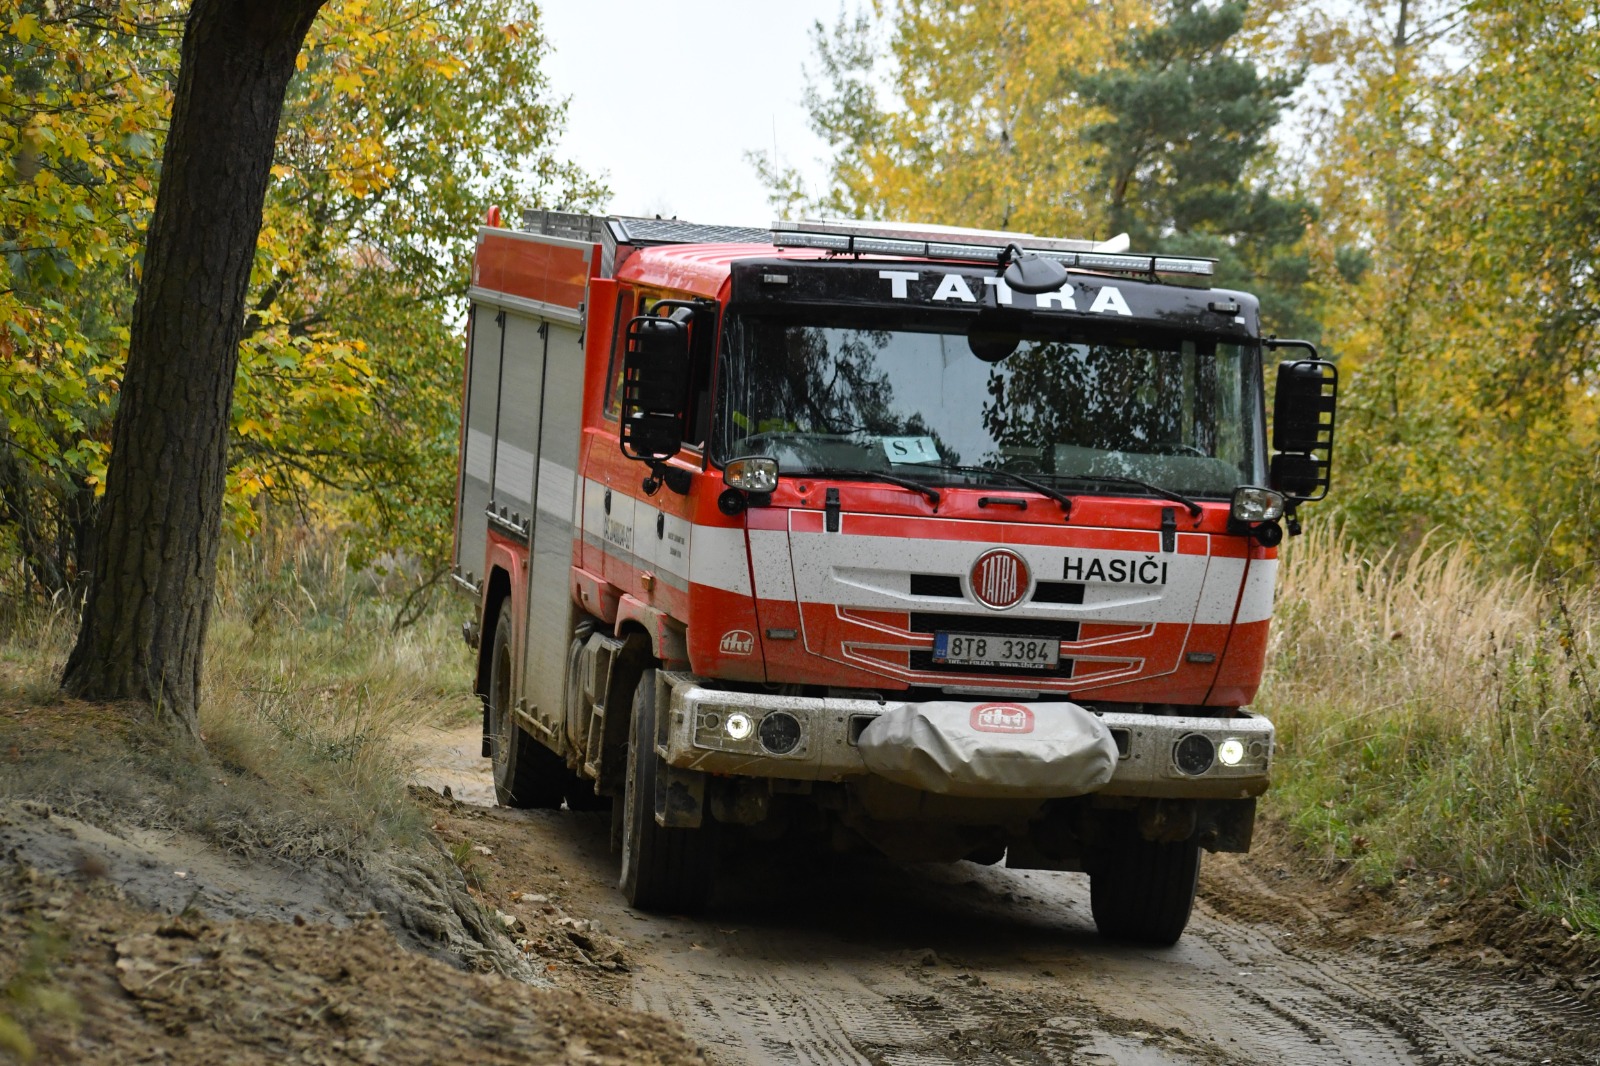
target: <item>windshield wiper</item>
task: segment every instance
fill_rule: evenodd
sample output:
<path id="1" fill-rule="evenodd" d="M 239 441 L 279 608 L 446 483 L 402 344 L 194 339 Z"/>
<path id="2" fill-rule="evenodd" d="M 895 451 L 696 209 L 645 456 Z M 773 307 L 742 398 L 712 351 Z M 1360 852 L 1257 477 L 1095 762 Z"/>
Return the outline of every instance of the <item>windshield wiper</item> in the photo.
<path id="1" fill-rule="evenodd" d="M 916 464 L 925 468 L 943 471 L 976 474 L 991 475 L 1006 479 L 1030 489 L 1059 503 L 1065 516 L 1070 516 L 1074 501 L 1070 496 L 1042 482 L 1002 469 L 995 469 L 977 466 L 941 464 Z"/>
<path id="2" fill-rule="evenodd" d="M 1189 512 L 1192 518 L 1198 520 L 1203 514 L 1202 508 L 1193 500 L 1181 494 L 1133 477 L 1117 475 L 1056 474 L 1057 478 L 1097 483 L 1126 484 L 1142 488 L 1163 498 L 1182 504 Z"/>
<path id="3" fill-rule="evenodd" d="M 941 493 L 927 484 L 886 472 L 843 468 L 823 468 L 805 471 L 811 476 L 855 480 L 876 480 L 906 488 L 926 496 L 935 507 L 941 502 Z"/>

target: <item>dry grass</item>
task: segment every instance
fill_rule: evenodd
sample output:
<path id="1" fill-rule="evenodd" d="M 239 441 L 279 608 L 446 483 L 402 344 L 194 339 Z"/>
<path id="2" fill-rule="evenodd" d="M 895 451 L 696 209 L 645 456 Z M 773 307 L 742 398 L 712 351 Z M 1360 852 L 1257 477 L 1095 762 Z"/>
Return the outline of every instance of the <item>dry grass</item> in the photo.
<path id="1" fill-rule="evenodd" d="M 390 631 L 404 576 L 349 573 L 337 536 L 294 529 L 237 547 L 224 555 L 211 627 L 201 721 L 206 753 L 172 751 L 163 738 L 137 729 L 106 736 L 94 711 L 61 703 L 55 687 L 75 633 L 75 613 L 59 602 L 19 612 L 0 641 L 0 699 L 16 707 L 36 707 L 33 726 L 53 736 L 81 718 L 83 734 L 54 745 L 39 733 L 1 792 L 26 792 L 87 813 L 118 814 L 195 831 L 231 850 L 297 861 L 320 857 L 349 859 L 421 833 L 422 819 L 403 788 L 413 761 L 406 738 L 420 726 L 456 723 L 479 712 L 458 621 L 443 603 L 411 627 Z"/>
<path id="2" fill-rule="evenodd" d="M 1459 545 L 1426 544 L 1410 557 L 1368 557 L 1339 536 L 1314 532 L 1296 544 L 1283 570 L 1268 680 L 1257 703 L 1279 726 L 1281 752 L 1270 802 L 1316 852 L 1379 885 L 1419 875 L 1451 891 L 1487 894 L 1513 889 L 1528 905 L 1600 931 L 1600 671 L 1595 660 L 1600 608 L 1592 591 L 1541 585 L 1525 574 L 1492 574 Z"/>

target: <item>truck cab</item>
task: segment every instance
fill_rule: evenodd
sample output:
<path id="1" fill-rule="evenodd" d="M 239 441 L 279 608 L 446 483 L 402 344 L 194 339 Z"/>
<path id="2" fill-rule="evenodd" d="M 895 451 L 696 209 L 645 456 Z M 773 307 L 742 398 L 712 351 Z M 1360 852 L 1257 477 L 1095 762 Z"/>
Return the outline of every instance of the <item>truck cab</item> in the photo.
<path id="1" fill-rule="evenodd" d="M 916 860 L 966 860 L 1089 874 L 1095 923 L 1106 936 L 1172 944 L 1188 921 L 1202 850 L 1246 850 L 1274 752 L 1272 723 L 1248 709 L 1263 671 L 1279 545 L 1299 506 L 1327 492 L 1338 374 L 1305 343 L 1262 338 L 1257 301 L 1247 293 L 1205 287 L 1209 261 L 1133 254 L 1116 244 L 936 227 L 807 220 L 760 230 L 538 213 L 519 231 L 483 229 L 475 268 L 457 523 L 457 581 L 473 595 L 486 744 L 502 802 L 538 806 L 616 804 L 624 890 L 637 906 L 691 910 L 712 891 L 719 835 L 736 829 Z M 1281 347 L 1305 354 L 1279 365 L 1270 450 L 1264 362 Z"/>

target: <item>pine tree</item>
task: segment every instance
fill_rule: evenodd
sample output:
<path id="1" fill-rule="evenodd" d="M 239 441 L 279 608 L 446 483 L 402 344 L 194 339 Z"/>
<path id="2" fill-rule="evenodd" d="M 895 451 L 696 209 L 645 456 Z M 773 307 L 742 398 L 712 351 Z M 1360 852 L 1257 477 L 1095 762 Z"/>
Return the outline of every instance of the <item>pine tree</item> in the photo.
<path id="1" fill-rule="evenodd" d="M 1101 109 L 1108 117 L 1086 129 L 1084 137 L 1099 149 L 1089 187 L 1105 205 L 1112 232 L 1128 231 L 1136 248 L 1218 258 L 1218 283 L 1248 289 L 1262 295 L 1269 328 L 1299 336 L 1315 331 L 1307 290 L 1308 262 L 1299 245 L 1312 209 L 1301 197 L 1276 193 L 1266 182 L 1271 147 L 1267 139 L 1303 73 L 1262 76 L 1251 59 L 1236 50 L 1249 5 L 1237 0 L 1211 7 L 1194 0 L 1172 0 L 1163 20 L 1134 32 L 1119 49 L 1122 62 L 1076 78 L 1074 87 L 1086 104 Z"/>

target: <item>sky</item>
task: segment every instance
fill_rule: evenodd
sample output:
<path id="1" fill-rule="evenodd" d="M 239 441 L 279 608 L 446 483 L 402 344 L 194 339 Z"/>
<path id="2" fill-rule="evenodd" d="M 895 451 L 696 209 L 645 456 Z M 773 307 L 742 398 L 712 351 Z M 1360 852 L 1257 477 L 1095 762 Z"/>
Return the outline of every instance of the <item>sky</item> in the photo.
<path id="1" fill-rule="evenodd" d="M 555 94 L 569 98 L 567 125 L 558 153 L 595 174 L 603 174 L 612 191 L 610 213 L 675 217 L 695 222 L 766 227 L 775 217 L 753 166 L 743 158 L 746 151 L 777 151 L 782 162 L 799 167 L 813 184 L 822 174 L 826 145 L 809 131 L 801 101 L 804 88 L 803 64 L 813 66 L 810 27 L 817 20 L 833 24 L 842 0 L 653 0 L 547 0 L 539 9 L 551 52 L 543 64 Z"/>

